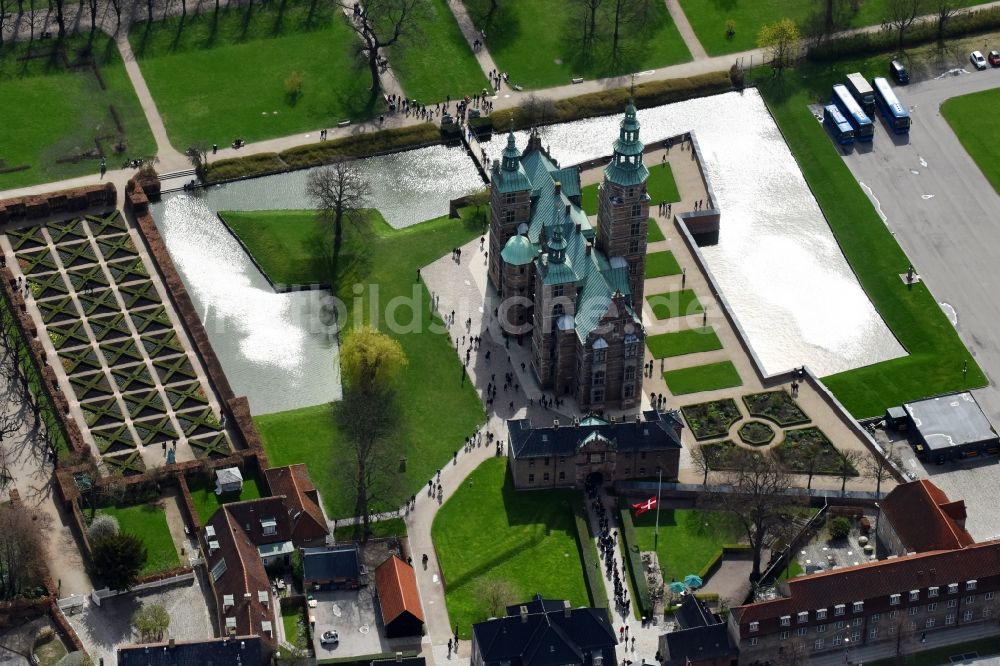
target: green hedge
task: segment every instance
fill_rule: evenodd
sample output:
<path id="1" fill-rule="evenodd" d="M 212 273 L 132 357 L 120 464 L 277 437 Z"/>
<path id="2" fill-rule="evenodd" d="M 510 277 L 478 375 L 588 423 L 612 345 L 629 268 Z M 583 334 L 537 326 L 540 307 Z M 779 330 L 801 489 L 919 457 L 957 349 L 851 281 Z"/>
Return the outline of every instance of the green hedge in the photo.
<path id="1" fill-rule="evenodd" d="M 577 535 L 577 540 L 589 595 L 591 607 L 607 609 L 610 617 L 611 611 L 602 575 L 601 563 L 597 555 L 593 540 L 594 536 L 591 531 L 589 521 L 581 501 L 574 502 L 574 517 Z"/>
<path id="2" fill-rule="evenodd" d="M 744 553 L 750 551 L 750 546 L 745 544 L 732 544 L 730 545 L 724 545 L 703 568 L 697 575 L 704 581 L 716 572 L 721 565 L 724 554 Z"/>
<path id="3" fill-rule="evenodd" d="M 861 56 L 892 52 L 899 47 L 898 34 L 894 31 L 880 31 L 858 33 L 832 40 L 810 47 L 807 52 L 807 58 L 816 62 L 825 62 L 839 59 L 849 56 Z M 946 39 L 994 31 L 1000 28 L 1000 6 L 962 13 L 952 17 L 945 23 L 944 38 Z M 935 19 L 914 24 L 904 35 L 903 48 L 911 47 L 932 42 L 938 39 L 938 23 Z"/>
<path id="4" fill-rule="evenodd" d="M 342 666 L 370 666 L 373 661 L 377 662 L 382 661 L 391 662 L 395 662 L 396 652 L 388 652 L 362 656 L 345 657 L 324 659 L 316 661 L 317 664 L 338 664 Z M 419 655 L 418 651 L 409 650 L 401 651 L 403 658 L 415 657 Z M 277 662 L 282 663 L 283 659 L 278 659 Z M 392 665 L 387 663 L 387 666 Z"/>
<path id="5" fill-rule="evenodd" d="M 622 87 L 582 95 L 553 102 L 539 101 L 492 113 L 489 118 L 493 127 L 500 131 L 505 131 L 509 128 L 518 129 L 541 124 L 562 122 L 622 112 L 630 96 L 630 88 Z M 641 108 L 656 106 L 727 91 L 733 89 L 727 72 L 714 72 L 690 77 L 643 83 L 635 86 L 634 97 L 635 104 Z"/>
<path id="6" fill-rule="evenodd" d="M 629 508 L 624 508 L 620 510 L 621 529 L 620 534 L 627 564 L 632 581 L 636 605 L 641 616 L 652 617 L 654 609 L 644 571 L 640 553 L 638 549 L 638 542 Z"/>
<path id="7" fill-rule="evenodd" d="M 270 152 L 253 154 L 242 157 L 223 159 L 209 164 L 206 179 L 208 183 L 267 174 L 321 165 L 338 159 L 360 157 L 440 143 L 443 139 L 440 131 L 432 122 L 418 125 L 356 134 L 342 138 L 294 147 L 278 153 Z"/>

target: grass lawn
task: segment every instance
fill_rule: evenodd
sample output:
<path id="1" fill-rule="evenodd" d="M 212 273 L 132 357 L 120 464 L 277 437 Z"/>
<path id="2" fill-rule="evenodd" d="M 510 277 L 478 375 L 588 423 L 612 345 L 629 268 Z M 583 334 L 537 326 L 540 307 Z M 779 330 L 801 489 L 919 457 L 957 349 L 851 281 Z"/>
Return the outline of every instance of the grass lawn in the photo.
<path id="1" fill-rule="evenodd" d="M 1000 637 L 990 637 L 962 643 L 948 645 L 923 651 L 913 654 L 903 655 L 900 659 L 895 657 L 870 661 L 868 666 L 939 666 L 943 664 L 951 663 L 951 657 L 972 652 L 978 653 L 980 658 L 1000 654 Z M 919 634 L 906 640 L 909 645 L 904 644 L 904 650 L 909 650 L 918 645 Z"/>
<path id="2" fill-rule="evenodd" d="M 571 502 L 583 502 L 580 492 L 567 490 L 516 491 L 507 473 L 506 458 L 491 458 L 481 464 L 438 512 L 432 527 L 432 537 L 447 588 L 446 600 L 451 624 L 457 626 L 460 637 L 471 638 L 471 624 L 486 619 L 490 614 L 476 592 L 481 580 L 505 580 L 516 588 L 516 603 L 541 592 L 546 598 L 568 599 L 574 607 L 589 604 L 589 599 L 577 543 Z"/>
<path id="3" fill-rule="evenodd" d="M 403 518 L 395 518 L 371 523 L 372 537 L 377 538 L 391 537 L 394 536 L 402 537 L 407 535 L 407 529 Z M 335 529 L 335 536 L 338 543 L 342 541 L 349 541 L 354 539 L 355 526 L 351 525 L 345 525 Z"/>
<path id="4" fill-rule="evenodd" d="M 648 220 L 647 239 L 649 243 L 661 241 L 665 240 L 665 237 L 657 222 L 653 217 Z"/>
<path id="5" fill-rule="evenodd" d="M 725 545 L 739 542 L 740 532 L 738 525 L 731 514 L 693 509 L 661 509 L 659 516 L 660 532 L 656 550 L 665 581 L 682 580 L 686 575 L 699 573 Z M 648 511 L 638 517 L 633 517 L 634 527 L 641 551 L 653 551 L 654 545 L 656 511 Z"/>
<path id="6" fill-rule="evenodd" d="M 387 498 L 381 508 L 394 508 L 401 499 L 421 490 L 433 473 L 443 465 L 486 417 L 481 402 L 469 383 L 461 383 L 462 367 L 447 335 L 436 332 L 441 320 L 431 331 L 432 319 L 426 315 L 430 299 L 424 285 L 413 282 L 417 267 L 424 266 L 483 233 L 479 224 L 443 217 L 396 231 L 379 218 L 371 223 L 368 233 L 346 232 L 336 286 L 345 303 L 354 303 L 353 284 L 365 285 L 362 310 L 367 322 L 370 315 L 368 302 L 377 286 L 377 295 L 383 308 L 395 297 L 412 298 L 421 317 L 413 321 L 407 308 L 399 308 L 395 314 L 401 333 L 387 331 L 399 340 L 410 363 L 399 384 L 402 426 L 398 441 L 393 444 L 392 455 L 407 457 L 406 470 L 393 482 L 396 496 Z M 343 471 L 346 452 L 334 423 L 331 405 L 322 405 L 255 417 L 272 465 L 306 462 L 331 518 L 353 516 L 353 498 Z M 294 217 L 292 213 L 275 217 L 271 210 L 245 216 L 244 223 L 250 225 L 254 214 L 263 229 L 253 237 L 241 236 L 268 272 L 292 264 L 287 257 L 268 249 L 281 246 L 267 236 L 280 235 Z M 312 211 L 300 211 L 298 224 L 305 229 L 313 218 Z M 351 307 L 344 325 L 346 329 L 354 325 L 355 308 Z"/>
<path id="7" fill-rule="evenodd" d="M 306 639 L 305 624 L 305 616 L 304 609 L 298 606 L 282 605 L 281 610 L 281 616 L 286 642 L 300 650 L 311 651 L 312 647 Z"/>
<path id="8" fill-rule="evenodd" d="M 673 357 L 693 353 L 712 351 L 722 349 L 723 346 L 712 326 L 704 326 L 691 329 L 649 336 L 646 341 L 652 355 L 657 359 Z"/>
<path id="9" fill-rule="evenodd" d="M 309 19 L 309 4 L 303 0 L 292 0 L 288 3 L 254 4 L 220 11 L 217 18 L 211 11 L 188 18 L 182 23 L 179 17 L 133 26 L 129 39 L 174 147 L 182 151 L 195 143 L 229 145 L 236 136 L 251 141 L 329 127 L 344 119 L 365 119 L 375 114 L 378 107 L 369 104 L 369 76 L 356 57 L 356 39 L 337 5 L 324 5 Z M 287 96 L 285 82 L 294 71 L 301 76 L 301 93 L 295 100 Z"/>
<path id="10" fill-rule="evenodd" d="M 119 523 L 120 531 L 133 534 L 141 538 L 147 550 L 148 558 L 141 574 L 149 574 L 177 567 L 181 564 L 169 530 L 164 509 L 155 503 L 123 507 L 107 507 L 100 509 L 98 513 L 108 514 L 116 518 Z"/>
<path id="11" fill-rule="evenodd" d="M 539 88 L 568 84 L 573 77 L 580 76 L 590 79 L 630 73 L 688 61 L 691 57 L 663 2 L 648 1 L 649 13 L 645 19 L 622 29 L 621 52 L 616 62 L 611 57 L 610 26 L 598 19 L 598 41 L 588 50 L 581 45 L 581 21 L 566 2 L 559 0 L 508 0 L 501 3 L 487 29 L 487 46 L 499 68 L 509 74 L 510 83 L 530 88 Z M 485 27 L 490 0 L 463 0 L 477 29 Z"/>
<path id="12" fill-rule="evenodd" d="M 664 276 L 676 275 L 681 273 L 681 269 L 671 250 L 661 252 L 647 253 L 646 260 L 645 277 L 649 279 Z"/>
<path id="13" fill-rule="evenodd" d="M 849 61 L 832 66 L 802 66 L 759 87 L 853 271 L 879 313 L 909 355 L 822 378 L 824 382 L 856 419 L 882 414 L 886 408 L 927 396 L 983 386 L 987 380 L 923 282 L 908 288 L 897 278 L 911 264 L 860 187 L 820 124 L 816 122 L 806 105 L 826 98 L 831 83 L 856 70 L 868 77 L 883 73 L 886 55 L 864 60 Z M 968 373 L 963 377 L 963 364 L 968 363 Z"/>
<path id="14" fill-rule="evenodd" d="M 993 110 L 1000 106 L 1000 87 L 990 90 L 948 99 L 941 106 L 941 112 L 967 151 L 996 190 L 1000 194 L 1000 122 Z"/>
<path id="15" fill-rule="evenodd" d="M 667 386 L 674 396 L 739 386 L 743 383 L 738 372 L 730 361 L 715 363 L 668 371 L 663 373 Z"/>
<path id="16" fill-rule="evenodd" d="M 675 202 L 681 199 L 672 173 L 672 169 L 669 163 L 649 167 L 650 176 L 647 180 L 647 191 L 651 200 L 651 206 L 657 205 L 661 202 Z M 599 207 L 598 194 L 598 183 L 594 183 L 581 188 L 581 206 L 588 215 L 596 215 Z M 662 235 L 655 240 L 664 240 Z M 655 239 L 650 237 L 650 242 Z"/>
<path id="17" fill-rule="evenodd" d="M 58 56 L 50 57 L 55 41 L 0 46 L 0 86 L 3 101 L 0 105 L 0 126 L 3 138 L 0 142 L 0 172 L 24 165 L 30 168 L 0 174 L 0 190 L 74 177 L 99 172 L 100 155 L 94 154 L 98 138 L 110 168 L 119 168 L 125 157 L 114 152 L 119 133 L 109 107 L 114 107 L 124 130 L 125 154 L 131 157 L 150 157 L 157 152 L 153 138 L 113 41 L 99 32 L 94 38 L 91 51 L 105 85 L 104 90 L 81 51 L 87 48 L 88 40 L 83 37 L 71 37 L 66 42 L 67 67 Z"/>
<path id="18" fill-rule="evenodd" d="M 657 319 L 664 319 L 702 313 L 704 309 L 693 290 L 689 289 L 647 296 L 647 300 Z"/>
<path id="19" fill-rule="evenodd" d="M 811 18 L 820 11 L 824 4 L 807 0 L 680 0 L 681 5 L 699 40 L 709 55 L 718 55 L 748 50 L 756 48 L 759 29 L 766 24 L 770 24 L 787 17 L 793 19 L 804 34 Z M 838 29 L 881 24 L 886 12 L 887 0 L 860 0 L 857 13 L 847 8 L 836 22 Z M 955 0 L 954 7 L 963 7 L 979 4 L 982 0 Z M 726 20 L 733 20 L 735 24 L 735 34 L 730 40 L 726 35 Z"/>
<path id="20" fill-rule="evenodd" d="M 426 14 L 422 16 L 415 33 L 405 44 L 391 48 L 388 55 L 392 68 L 408 98 L 415 99 L 424 104 L 444 101 L 449 94 L 453 100 L 465 94 L 472 95 L 480 91 L 489 84 L 445 0 L 428 0 Z"/>
<path id="21" fill-rule="evenodd" d="M 202 524 L 206 523 L 222 505 L 227 503 L 255 499 L 261 497 L 260 487 L 255 476 L 249 476 L 244 479 L 243 487 L 241 493 L 229 493 L 219 496 L 214 493 L 214 481 L 206 481 L 201 474 L 188 479 L 189 488 L 195 508 Z"/>

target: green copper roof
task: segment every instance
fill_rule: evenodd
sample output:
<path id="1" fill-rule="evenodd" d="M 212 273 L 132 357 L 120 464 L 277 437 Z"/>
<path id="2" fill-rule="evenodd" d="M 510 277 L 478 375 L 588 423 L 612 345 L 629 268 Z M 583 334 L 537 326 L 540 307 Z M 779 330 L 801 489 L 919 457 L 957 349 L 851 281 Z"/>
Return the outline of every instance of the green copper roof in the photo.
<path id="1" fill-rule="evenodd" d="M 493 163 L 491 182 L 503 193 L 531 190 L 531 183 L 521 164 L 521 156 L 516 146 L 514 134 L 509 132 L 507 145 L 502 154 L 502 160 Z"/>
<path id="2" fill-rule="evenodd" d="M 621 122 L 619 138 L 614 142 L 614 153 L 611 161 L 604 171 L 605 177 L 612 182 L 622 186 L 636 186 L 648 179 L 648 170 L 642 162 L 642 157 L 644 145 L 639 139 L 639 133 L 640 125 L 637 119 L 635 106 L 630 101 L 626 109 L 624 118 Z"/>
<path id="3" fill-rule="evenodd" d="M 502 259 L 507 263 L 516 266 L 520 266 L 530 264 L 537 257 L 537 252 L 531 242 L 526 236 L 520 235 L 515 235 L 510 238 L 501 252 Z"/>

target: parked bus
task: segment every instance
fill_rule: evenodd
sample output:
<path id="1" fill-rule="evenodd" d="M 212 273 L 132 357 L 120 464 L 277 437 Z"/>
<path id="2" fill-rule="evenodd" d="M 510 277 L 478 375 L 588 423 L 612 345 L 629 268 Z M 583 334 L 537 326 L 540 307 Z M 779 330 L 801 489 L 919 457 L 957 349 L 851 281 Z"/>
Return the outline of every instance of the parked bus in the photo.
<path id="1" fill-rule="evenodd" d="M 855 130 L 855 140 L 862 142 L 873 142 L 874 126 L 872 122 L 852 96 L 844 84 L 835 84 L 832 89 L 832 101 L 848 120 Z"/>
<path id="2" fill-rule="evenodd" d="M 824 124 L 840 144 L 847 145 L 853 144 L 854 140 L 854 132 L 853 128 L 846 118 L 835 105 L 831 104 L 824 107 Z"/>
<path id="3" fill-rule="evenodd" d="M 847 87 L 855 99 L 869 117 L 874 117 L 876 107 L 876 103 L 873 88 L 860 72 L 847 75 Z"/>
<path id="4" fill-rule="evenodd" d="M 909 132 L 911 122 L 908 112 L 898 99 L 886 78 L 882 77 L 875 77 L 871 82 L 874 88 L 877 103 L 885 120 L 896 134 L 905 134 Z"/>

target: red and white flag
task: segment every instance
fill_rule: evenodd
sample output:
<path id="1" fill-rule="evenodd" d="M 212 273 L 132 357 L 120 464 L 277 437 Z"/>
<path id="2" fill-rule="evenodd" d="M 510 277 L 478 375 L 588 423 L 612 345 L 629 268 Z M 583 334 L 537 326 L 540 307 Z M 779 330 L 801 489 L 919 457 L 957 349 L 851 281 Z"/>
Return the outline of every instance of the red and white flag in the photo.
<path id="1" fill-rule="evenodd" d="M 640 502 L 632 505 L 632 507 L 635 511 L 635 516 L 637 517 L 650 510 L 656 508 L 657 500 L 655 496 L 643 502 Z"/>

